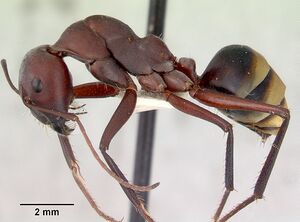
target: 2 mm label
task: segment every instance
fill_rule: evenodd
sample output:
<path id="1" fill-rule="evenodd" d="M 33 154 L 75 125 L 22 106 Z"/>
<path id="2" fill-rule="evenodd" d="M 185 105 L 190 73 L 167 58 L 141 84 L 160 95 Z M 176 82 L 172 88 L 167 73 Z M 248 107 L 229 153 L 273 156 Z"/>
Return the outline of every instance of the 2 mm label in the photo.
<path id="1" fill-rule="evenodd" d="M 35 208 L 35 214 L 33 215 L 38 216 L 59 216 L 59 212 L 60 213 L 58 209 L 45 209 Z"/>

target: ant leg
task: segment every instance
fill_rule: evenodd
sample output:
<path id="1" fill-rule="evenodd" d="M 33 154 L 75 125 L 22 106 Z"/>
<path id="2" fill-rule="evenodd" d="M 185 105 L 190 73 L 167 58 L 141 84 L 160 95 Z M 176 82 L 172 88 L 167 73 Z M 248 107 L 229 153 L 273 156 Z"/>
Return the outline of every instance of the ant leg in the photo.
<path id="1" fill-rule="evenodd" d="M 239 204 L 228 213 L 219 220 L 221 222 L 227 221 L 230 218 L 248 205 L 255 201 L 257 199 L 263 198 L 263 194 L 265 190 L 270 176 L 272 171 L 283 140 L 289 124 L 290 114 L 288 109 L 277 106 L 262 103 L 255 101 L 244 99 L 238 97 L 225 94 L 213 91 L 206 89 L 198 89 L 190 93 L 192 97 L 193 97 L 202 103 L 218 108 L 225 109 L 241 110 L 250 111 L 257 111 L 279 116 L 284 119 L 284 120 L 273 142 L 272 146 L 265 162 L 257 180 L 255 186 L 253 194 L 249 197 Z"/>
<path id="2" fill-rule="evenodd" d="M 100 144 L 100 148 L 101 152 L 107 163 L 113 172 L 120 178 L 128 183 L 127 179 L 114 161 L 106 152 L 112 139 L 119 130 L 127 121 L 130 117 L 134 110 L 136 102 L 136 91 L 133 85 L 132 88 L 128 88 L 125 92 L 124 96 L 122 100 L 103 133 Z M 118 94 L 118 88 L 102 83 L 89 83 L 74 87 L 74 93 L 77 98 L 99 98 L 109 96 L 113 96 Z M 145 192 L 156 187 L 160 184 L 158 183 L 148 186 L 139 186 L 135 185 L 134 189 L 131 187 L 125 186 L 121 183 L 120 183 L 123 190 L 129 199 L 135 207 L 139 213 L 143 216 L 145 220 L 149 221 L 153 221 L 149 214 L 145 208 L 143 203 L 140 199 L 135 191 L 141 191 L 143 187 Z M 128 77 L 130 83 L 130 77 Z"/>
<path id="3" fill-rule="evenodd" d="M 225 120 L 220 117 L 201 107 L 189 101 L 175 95 L 171 93 L 165 93 L 166 99 L 172 106 L 181 111 L 185 113 L 210 122 L 220 127 L 224 132 L 228 133 L 226 148 L 225 167 L 225 186 L 226 190 L 225 190 L 220 203 L 218 207 L 214 216 L 215 222 L 219 217 L 225 205 L 227 200 L 230 193 L 234 188 L 233 179 L 233 136 L 232 125 Z"/>
<path id="4" fill-rule="evenodd" d="M 107 163 L 112 170 L 114 172 L 120 177 L 126 181 L 127 181 L 126 177 L 123 174 L 112 158 L 107 153 L 108 148 L 111 141 L 116 134 L 127 121 L 133 113 L 136 103 L 137 95 L 136 90 L 132 88 L 128 88 L 125 92 L 123 99 L 114 113 L 110 121 L 105 129 L 100 142 L 100 149 Z M 152 222 L 154 221 L 146 210 L 142 201 L 138 196 L 138 195 L 134 190 L 126 188 L 123 186 L 121 186 L 127 196 L 141 216 L 147 221 Z"/>
<path id="5" fill-rule="evenodd" d="M 139 190 L 143 188 L 135 185 L 129 184 L 125 177 L 121 178 L 117 175 L 122 174 L 119 169 L 119 172 L 115 172 L 113 168 L 113 172 L 111 172 L 107 166 L 105 164 L 99 157 L 97 153 L 93 147 L 91 142 L 81 122 L 77 116 L 73 114 L 69 113 L 64 113 L 57 111 L 48 109 L 31 104 L 31 102 L 25 98 L 24 100 L 24 104 L 29 108 L 38 111 L 50 114 L 74 121 L 78 124 L 83 135 L 93 155 L 98 162 L 108 174 L 118 181 L 122 186 L 122 188 L 127 190 L 131 193 L 134 198 L 138 199 L 137 195 L 134 190 Z M 143 212 L 142 209 L 143 209 L 143 205 L 141 205 L 139 210 Z M 149 220 L 147 220 L 151 222 L 154 220 L 152 220 L 149 215 Z M 152 185 L 153 187 L 149 187 L 153 189 L 153 188 L 156 185 Z M 86 196 L 87 191 L 83 192 Z M 144 213 L 145 215 L 146 213 L 146 209 Z M 76 181 L 78 184 L 78 179 Z M 148 189 L 150 188 L 146 187 L 148 191 Z M 90 200 L 88 201 L 92 204 Z M 113 164 L 115 163 L 112 160 Z M 79 185 L 82 187 L 79 183 L 78 185 Z"/>
<path id="6" fill-rule="evenodd" d="M 93 83 L 88 83 L 76 86 L 73 88 L 74 96 L 77 98 L 101 98 L 118 95 L 119 93 L 119 89 L 110 85 L 104 83 L 98 82 L 91 82 Z M 125 181 L 123 177 L 121 180 L 123 180 L 121 182 L 118 180 L 119 183 L 125 187 L 134 190 L 143 192 L 151 190 L 155 188 L 160 184 L 158 183 L 148 186 L 140 186 L 131 184 L 130 185 L 126 179 Z M 97 161 L 102 165 L 102 163 L 100 163 L 101 159 L 99 160 L 98 161 L 99 157 L 96 157 Z M 78 125 L 80 126 L 83 124 L 79 123 Z M 116 175 L 119 179 L 120 177 Z M 113 173 L 117 174 L 116 172 Z"/>
<path id="7" fill-rule="evenodd" d="M 87 83 L 75 86 L 74 88 L 73 86 L 73 91 L 75 98 L 102 98 L 111 97 L 119 94 L 120 90 L 116 87 L 103 83 L 99 82 L 90 82 L 92 83 Z"/>
<path id="8" fill-rule="evenodd" d="M 67 136 L 58 134 L 58 135 L 64 155 L 68 165 L 72 172 L 73 178 L 92 207 L 94 208 L 98 215 L 104 218 L 109 221 L 114 222 L 118 222 L 118 221 L 102 212 L 93 199 L 91 195 L 88 191 L 83 178 L 81 175 L 79 166 L 76 161 L 75 156 L 72 150 L 69 140 Z M 125 183 L 131 185 L 124 181 L 115 174 L 109 170 L 109 169 L 101 159 L 100 159 L 92 145 L 79 118 L 75 115 L 70 113 L 63 113 L 58 111 L 52 110 L 37 106 L 32 104 L 28 98 L 24 98 L 24 104 L 29 108 L 41 112 L 51 114 L 55 116 L 64 118 L 68 120 L 76 121 L 79 126 L 82 133 L 91 151 L 100 164 L 104 169 L 107 172 L 113 177 L 120 183 Z"/>
<path id="9" fill-rule="evenodd" d="M 69 141 L 68 137 L 58 134 L 59 140 L 60 141 L 63 152 L 68 165 L 72 172 L 73 177 L 78 186 L 90 204 L 92 206 L 99 216 L 103 217 L 105 220 L 113 222 L 118 222 L 118 221 L 104 213 L 104 212 L 100 210 L 96 203 L 93 199 L 91 195 L 88 191 L 84 183 L 84 180 L 80 172 L 80 168 L 77 163 L 73 152 Z"/>

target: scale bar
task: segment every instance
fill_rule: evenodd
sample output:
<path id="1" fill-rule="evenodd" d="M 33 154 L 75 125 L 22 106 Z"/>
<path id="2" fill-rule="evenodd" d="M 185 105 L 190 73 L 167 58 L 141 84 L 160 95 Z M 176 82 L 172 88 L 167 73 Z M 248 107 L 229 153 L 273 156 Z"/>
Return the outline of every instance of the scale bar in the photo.
<path id="1" fill-rule="evenodd" d="M 74 206 L 74 204 L 72 203 L 20 203 L 20 206 Z"/>

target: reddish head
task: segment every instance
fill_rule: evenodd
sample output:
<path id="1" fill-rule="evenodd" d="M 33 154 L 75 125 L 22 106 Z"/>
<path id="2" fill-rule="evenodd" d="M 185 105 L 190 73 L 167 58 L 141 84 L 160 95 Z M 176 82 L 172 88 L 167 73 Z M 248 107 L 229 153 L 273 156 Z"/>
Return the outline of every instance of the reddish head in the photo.
<path id="1" fill-rule="evenodd" d="M 42 107 L 53 111 L 57 111 L 65 113 L 68 112 L 68 108 L 73 99 L 73 94 L 72 79 L 68 69 L 61 57 L 52 54 L 48 52 L 49 47 L 45 45 L 33 49 L 26 54 L 20 69 L 19 82 L 19 93 L 25 104 L 29 102 L 32 106 L 29 107 L 33 115 L 44 124 L 48 125 L 59 133 L 67 135 L 72 130 L 65 125 L 66 120 L 62 117 L 47 113 L 44 113 L 34 109 L 34 107 Z"/>

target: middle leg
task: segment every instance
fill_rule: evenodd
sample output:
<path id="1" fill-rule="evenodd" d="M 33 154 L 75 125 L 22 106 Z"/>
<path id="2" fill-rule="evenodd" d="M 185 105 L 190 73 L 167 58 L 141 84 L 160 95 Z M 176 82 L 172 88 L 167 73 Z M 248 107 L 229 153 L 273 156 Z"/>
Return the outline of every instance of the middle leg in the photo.
<path id="1" fill-rule="evenodd" d="M 175 94 L 169 92 L 165 94 L 166 100 L 175 108 L 185 113 L 210 122 L 218 126 L 226 133 L 228 133 L 226 146 L 225 163 L 225 190 L 219 205 L 214 215 L 214 220 L 217 221 L 225 205 L 231 191 L 234 190 L 234 184 L 233 180 L 234 176 L 233 167 L 233 136 L 232 125 L 228 122 L 220 117 L 201 107 L 189 101 L 175 95 Z"/>

